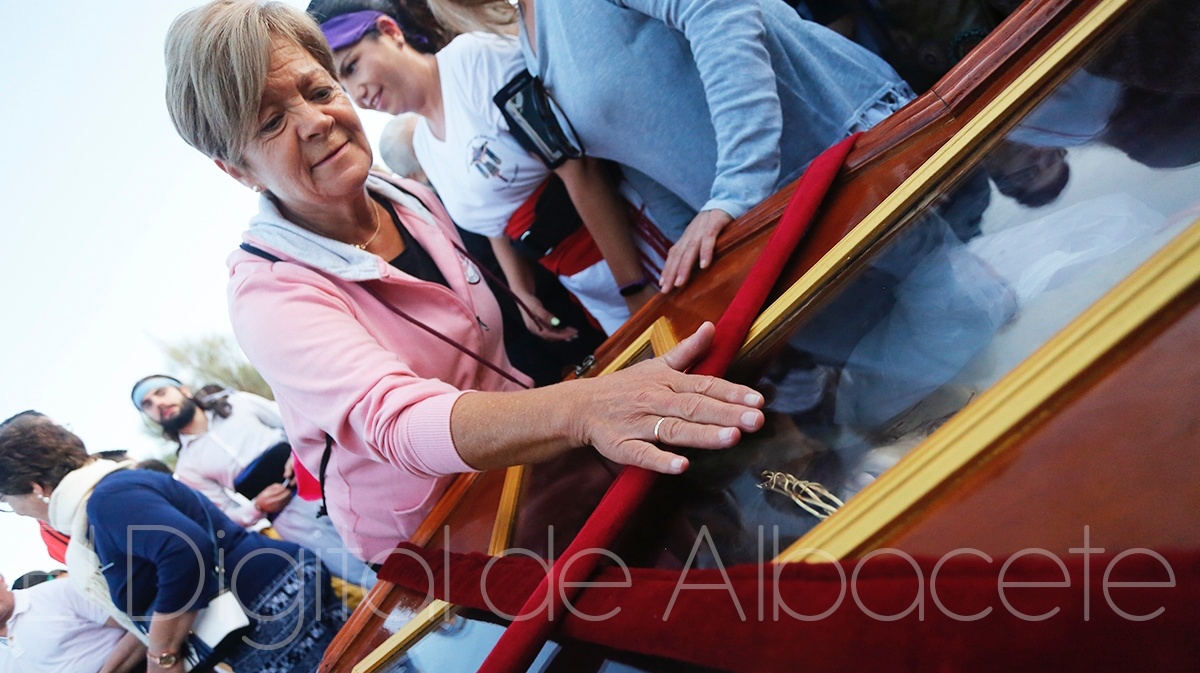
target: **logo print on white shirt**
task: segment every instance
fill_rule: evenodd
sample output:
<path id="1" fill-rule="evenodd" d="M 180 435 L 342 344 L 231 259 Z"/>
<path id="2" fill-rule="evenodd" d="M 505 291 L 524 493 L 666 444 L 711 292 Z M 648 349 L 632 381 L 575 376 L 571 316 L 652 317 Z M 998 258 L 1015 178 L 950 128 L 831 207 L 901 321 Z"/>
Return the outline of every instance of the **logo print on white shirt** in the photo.
<path id="1" fill-rule="evenodd" d="M 513 172 L 513 168 L 505 165 L 504 160 L 490 147 L 495 139 L 481 135 L 475 137 L 469 144 L 469 166 L 476 171 L 485 179 L 498 179 L 506 183 L 510 183 L 515 179 L 516 175 L 505 175 L 505 171 Z"/>

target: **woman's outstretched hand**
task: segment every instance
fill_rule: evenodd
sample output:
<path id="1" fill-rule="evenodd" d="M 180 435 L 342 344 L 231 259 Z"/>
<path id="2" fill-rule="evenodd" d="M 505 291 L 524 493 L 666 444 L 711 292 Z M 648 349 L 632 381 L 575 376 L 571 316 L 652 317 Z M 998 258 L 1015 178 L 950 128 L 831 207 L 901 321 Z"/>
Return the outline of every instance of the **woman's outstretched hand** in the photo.
<path id="1" fill-rule="evenodd" d="M 763 396 L 752 389 L 711 376 L 688 375 L 684 373 L 711 345 L 716 328 L 707 322 L 665 355 L 601 377 L 568 381 L 543 388 L 504 392 L 469 391 L 457 399 L 451 414 L 451 433 L 456 451 L 466 464 L 480 471 L 543 461 L 570 449 L 590 445 L 611 460 L 671 475 L 687 470 L 687 460 L 663 447 L 718 449 L 734 446 L 745 432 L 757 431 L 763 424 Z"/>
<path id="2" fill-rule="evenodd" d="M 588 401 L 585 412 L 578 414 L 578 437 L 608 458 L 622 464 L 636 465 L 659 473 L 678 474 L 688 469 L 688 459 L 661 448 L 671 446 L 721 450 L 735 445 L 743 433 L 757 431 L 763 424 L 763 396 L 750 388 L 715 377 L 683 374 L 707 349 L 715 333 L 714 325 L 706 322 L 694 333 L 664 355 L 603 377 L 588 380 Z"/>
<path id="3" fill-rule="evenodd" d="M 718 235 L 733 219 L 730 215 L 719 209 L 701 211 L 689 224 L 682 236 L 669 251 L 663 269 L 659 284 L 663 293 L 686 284 L 694 267 L 698 265 L 700 269 L 707 269 L 712 263 Z"/>

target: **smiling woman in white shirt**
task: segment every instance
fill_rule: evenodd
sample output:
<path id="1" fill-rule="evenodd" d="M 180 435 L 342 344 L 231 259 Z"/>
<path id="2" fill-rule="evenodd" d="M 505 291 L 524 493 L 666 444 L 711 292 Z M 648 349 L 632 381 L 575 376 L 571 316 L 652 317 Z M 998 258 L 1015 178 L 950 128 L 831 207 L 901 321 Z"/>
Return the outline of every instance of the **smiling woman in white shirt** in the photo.
<path id="1" fill-rule="evenodd" d="M 522 315 L 530 331 L 546 339 L 559 339 L 570 333 L 546 327 L 554 322 L 534 293 L 532 263 L 549 269 L 609 335 L 656 293 L 654 278 L 660 271 L 669 242 L 639 207 L 640 197 L 619 179 L 614 167 L 587 156 L 550 162 L 524 146 L 492 98 L 524 70 L 524 61 L 516 37 L 484 33 L 462 33 L 436 54 L 425 53 L 410 41 L 411 27 L 403 26 L 403 3 L 392 0 L 312 0 L 307 11 L 319 22 L 332 51 L 340 84 L 360 107 L 396 114 L 412 112 L 420 116 L 412 138 L 416 157 L 456 225 L 488 238 L 511 288 L 528 310 Z"/>

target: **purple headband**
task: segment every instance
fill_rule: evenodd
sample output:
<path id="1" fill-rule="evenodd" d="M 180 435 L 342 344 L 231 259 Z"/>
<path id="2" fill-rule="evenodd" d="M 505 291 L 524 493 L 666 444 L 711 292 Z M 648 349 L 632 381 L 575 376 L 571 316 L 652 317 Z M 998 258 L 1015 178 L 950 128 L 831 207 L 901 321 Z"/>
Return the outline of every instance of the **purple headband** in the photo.
<path id="1" fill-rule="evenodd" d="M 371 10 L 364 10 L 344 14 L 336 16 L 321 24 L 320 27 L 329 44 L 331 51 L 337 51 L 351 46 L 357 43 L 371 30 L 375 28 L 378 18 L 386 15 L 380 12 Z"/>

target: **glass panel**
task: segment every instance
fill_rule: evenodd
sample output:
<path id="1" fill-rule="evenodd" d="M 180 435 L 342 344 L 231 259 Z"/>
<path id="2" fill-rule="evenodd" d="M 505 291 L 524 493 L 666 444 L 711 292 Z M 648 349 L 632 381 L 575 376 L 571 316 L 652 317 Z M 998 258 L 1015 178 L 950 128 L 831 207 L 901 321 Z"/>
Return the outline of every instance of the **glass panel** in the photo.
<path id="1" fill-rule="evenodd" d="M 475 673 L 505 630 L 476 611 L 465 611 L 451 619 L 425 637 L 400 658 L 381 668 L 381 673 Z M 544 646 L 529 671 L 548 673 L 552 671 L 575 673 L 704 673 L 710 669 L 654 658 L 627 654 L 578 643 L 561 644 L 550 641 Z"/>
<path id="2" fill-rule="evenodd" d="M 556 555 L 573 539 L 598 504 L 620 470 L 620 466 L 606 460 L 590 449 L 578 449 L 548 461 L 527 466 L 520 496 L 520 505 L 509 547 L 544 559 Z"/>
<path id="3" fill-rule="evenodd" d="M 885 0 L 788 0 L 801 15 L 824 25 L 880 55 L 918 92 L 925 91 L 978 44 L 1009 14 L 1020 4 L 1020 0 Z"/>
<path id="4" fill-rule="evenodd" d="M 479 668 L 503 632 L 503 627 L 493 623 L 468 618 L 460 614 L 452 617 L 411 647 L 405 655 L 381 668 L 381 673 L 429 673 L 435 671 L 439 673 L 472 673 Z M 557 647 L 550 643 L 544 646 L 531 670 L 539 670 Z"/>
<path id="5" fill-rule="evenodd" d="M 1198 11 L 1173 0 L 1157 3 L 1128 25 L 1107 50 L 1071 73 L 1048 97 L 981 152 L 975 164 L 857 267 L 850 279 L 820 298 L 799 329 L 784 339 L 756 385 L 768 395 L 768 426 L 731 452 L 697 452 L 686 478 L 665 483 L 639 524 L 637 540 L 654 542 L 653 565 L 698 567 L 768 560 L 818 523 L 818 515 L 851 498 L 947 420 L 1020 363 L 1200 215 L 1200 81 L 1163 64 L 1194 62 L 1200 50 L 1196 37 L 1166 27 L 1182 12 L 1194 16 Z M 772 471 L 774 490 L 760 488 Z"/>

